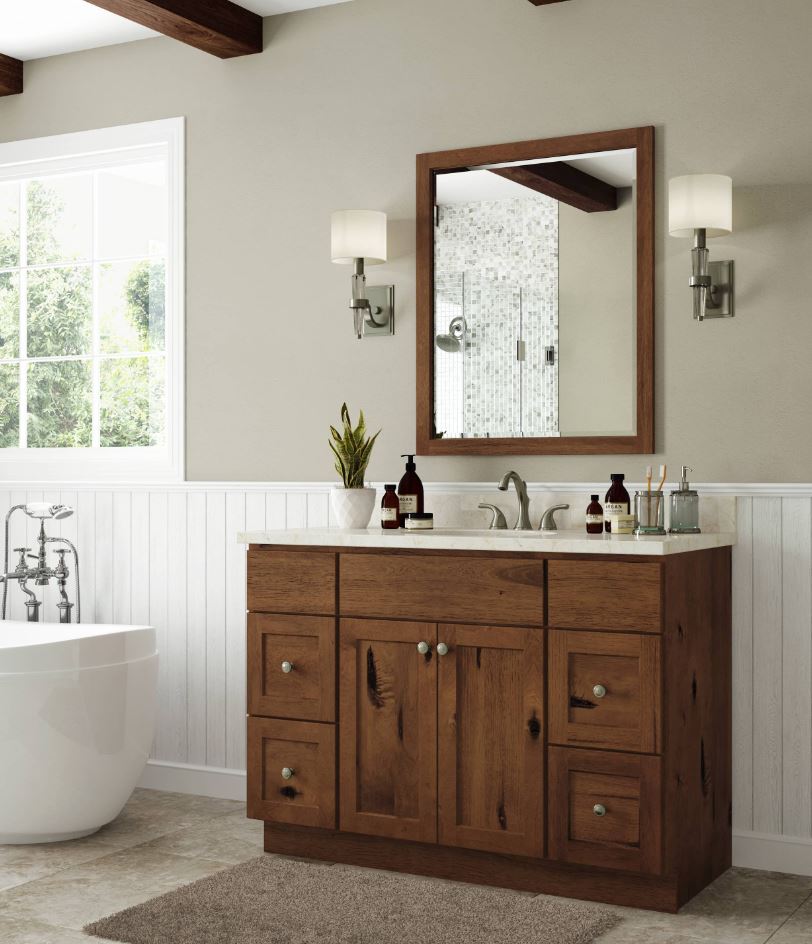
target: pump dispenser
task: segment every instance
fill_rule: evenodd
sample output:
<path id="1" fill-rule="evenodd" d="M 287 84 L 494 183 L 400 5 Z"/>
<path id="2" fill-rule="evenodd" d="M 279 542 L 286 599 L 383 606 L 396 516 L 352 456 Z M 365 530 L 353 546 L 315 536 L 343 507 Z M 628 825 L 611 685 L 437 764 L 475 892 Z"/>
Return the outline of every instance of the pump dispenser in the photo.
<path id="1" fill-rule="evenodd" d="M 670 523 L 669 532 L 677 534 L 690 534 L 701 533 L 699 526 L 699 497 L 697 492 L 691 488 L 688 479 L 688 473 L 693 470 L 683 464 L 681 471 L 681 477 L 679 489 L 671 492 L 670 499 Z"/>
<path id="2" fill-rule="evenodd" d="M 422 514 L 424 510 L 424 491 L 422 482 L 416 472 L 416 464 L 414 460 L 414 454 L 403 454 L 401 458 L 407 458 L 406 470 L 398 486 L 399 510 L 400 526 L 405 527 L 405 515 L 415 513 Z"/>

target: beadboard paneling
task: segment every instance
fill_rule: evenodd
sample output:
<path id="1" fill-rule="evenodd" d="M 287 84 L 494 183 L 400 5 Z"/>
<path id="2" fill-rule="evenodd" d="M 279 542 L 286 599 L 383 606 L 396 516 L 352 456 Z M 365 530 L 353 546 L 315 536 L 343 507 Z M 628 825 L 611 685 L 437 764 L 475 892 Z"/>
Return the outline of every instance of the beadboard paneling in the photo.
<path id="1" fill-rule="evenodd" d="M 156 762 L 222 770 L 242 770 L 245 765 L 245 653 L 244 616 L 245 550 L 235 542 L 240 529 L 322 526 L 330 522 L 328 487 L 290 485 L 192 485 L 163 487 L 73 486 L 60 492 L 46 487 L 25 491 L 14 485 L 0 489 L 0 508 L 29 500 L 61 500 L 77 508 L 77 514 L 51 528 L 76 542 L 80 553 L 84 620 L 155 624 L 161 651 L 159 719 L 154 751 Z M 812 487 L 744 487 L 737 501 L 738 543 L 733 553 L 734 827 L 738 834 L 812 839 Z M 10 545 L 34 544 L 37 525 L 19 514 L 12 518 Z M 10 617 L 24 619 L 25 609 L 18 588 L 10 587 Z M 49 619 L 54 618 L 55 594 L 51 588 L 46 597 Z M 719 487 L 720 494 L 732 494 L 734 487 Z M 579 489 L 587 495 L 594 487 L 586 484 Z"/>

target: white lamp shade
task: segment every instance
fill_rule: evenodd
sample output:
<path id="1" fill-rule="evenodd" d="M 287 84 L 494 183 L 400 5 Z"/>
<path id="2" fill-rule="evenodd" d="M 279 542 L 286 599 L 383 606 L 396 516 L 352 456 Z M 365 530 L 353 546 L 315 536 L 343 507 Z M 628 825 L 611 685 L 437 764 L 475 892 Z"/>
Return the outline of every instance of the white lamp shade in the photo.
<path id="1" fill-rule="evenodd" d="M 732 179 L 726 175 L 703 174 L 673 177 L 669 183 L 669 231 L 672 236 L 683 237 L 693 236 L 695 229 L 706 229 L 706 236 L 713 237 L 732 233 Z"/>
<path id="2" fill-rule="evenodd" d="M 379 264 L 387 261 L 387 217 L 384 212 L 369 210 L 340 210 L 333 212 L 331 220 L 331 255 L 333 263 L 350 264 L 361 257 L 369 264 Z"/>

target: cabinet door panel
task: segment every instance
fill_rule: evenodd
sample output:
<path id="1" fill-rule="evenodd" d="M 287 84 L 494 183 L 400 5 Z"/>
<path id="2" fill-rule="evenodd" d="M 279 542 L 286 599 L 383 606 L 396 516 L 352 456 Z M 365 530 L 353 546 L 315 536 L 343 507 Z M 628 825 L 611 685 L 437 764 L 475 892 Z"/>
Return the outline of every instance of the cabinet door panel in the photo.
<path id="1" fill-rule="evenodd" d="M 438 643 L 448 645 L 448 654 L 438 656 L 439 840 L 443 844 L 490 851 L 542 857 L 544 851 L 543 778 L 544 754 L 543 680 L 543 630 L 443 625 L 438 628 Z"/>
<path id="2" fill-rule="evenodd" d="M 432 623 L 368 620 L 341 620 L 340 625 L 340 763 L 341 781 L 340 828 L 345 831 L 432 842 L 436 841 L 436 626 Z M 430 645 L 427 654 L 421 654 L 417 647 L 422 640 Z"/>

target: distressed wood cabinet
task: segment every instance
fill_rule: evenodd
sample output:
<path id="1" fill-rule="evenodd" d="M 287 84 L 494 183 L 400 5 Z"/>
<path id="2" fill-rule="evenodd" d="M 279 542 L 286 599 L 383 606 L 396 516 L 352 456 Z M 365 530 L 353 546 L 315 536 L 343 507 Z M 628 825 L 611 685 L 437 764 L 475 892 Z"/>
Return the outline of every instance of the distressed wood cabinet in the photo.
<path id="1" fill-rule="evenodd" d="M 731 865 L 730 547 L 720 547 L 650 558 L 503 552 L 365 549 L 316 546 L 307 549 L 253 544 L 248 551 L 248 813 L 265 822 L 265 850 L 670 911 L 675 910 Z"/>

